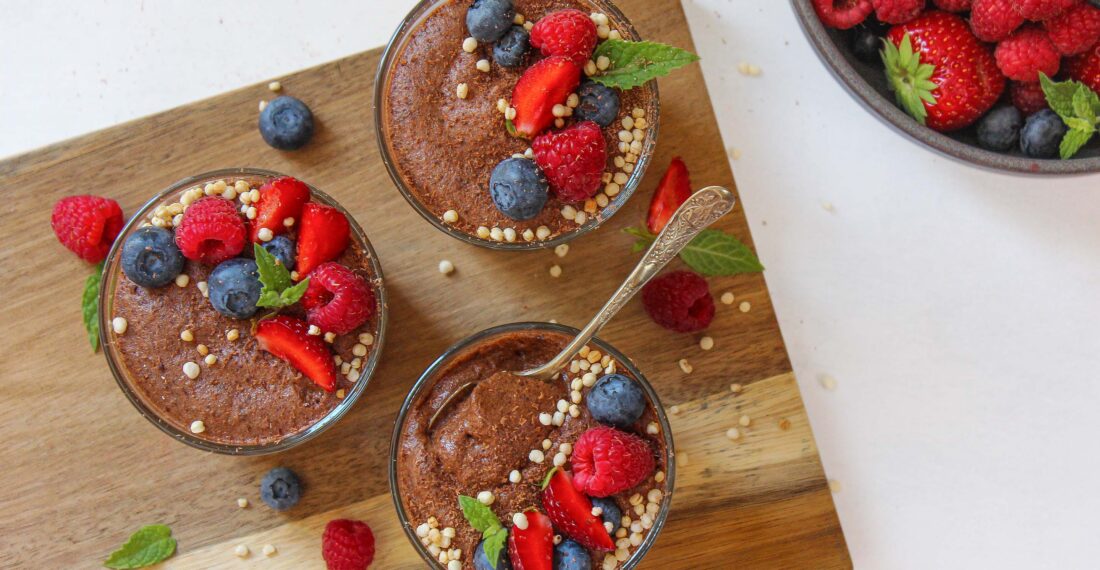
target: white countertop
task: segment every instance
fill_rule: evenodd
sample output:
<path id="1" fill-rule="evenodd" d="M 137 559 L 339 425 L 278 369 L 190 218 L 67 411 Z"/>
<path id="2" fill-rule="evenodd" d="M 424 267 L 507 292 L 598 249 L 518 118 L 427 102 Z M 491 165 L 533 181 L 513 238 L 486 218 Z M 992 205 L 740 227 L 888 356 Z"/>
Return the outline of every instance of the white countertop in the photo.
<path id="1" fill-rule="evenodd" d="M 785 0 L 688 0 L 685 4 L 726 144 L 741 151 L 734 170 L 828 475 L 839 483 L 836 502 L 854 562 L 862 568 L 1093 568 L 1100 521 L 1100 496 L 1095 481 L 1100 468 L 1100 378 L 1100 275 L 1100 175 L 1062 179 L 1013 177 L 975 169 L 941 157 L 896 134 L 860 108 L 816 60 Z M 0 68 L 0 157 L 16 153 L 383 44 L 413 1 L 187 0 L 88 2 L 5 0 L 0 33 L 9 49 Z M 741 61 L 757 65 L 764 72 L 756 78 L 737 73 Z M 822 375 L 835 377 L 835 391 L 822 388 Z"/>

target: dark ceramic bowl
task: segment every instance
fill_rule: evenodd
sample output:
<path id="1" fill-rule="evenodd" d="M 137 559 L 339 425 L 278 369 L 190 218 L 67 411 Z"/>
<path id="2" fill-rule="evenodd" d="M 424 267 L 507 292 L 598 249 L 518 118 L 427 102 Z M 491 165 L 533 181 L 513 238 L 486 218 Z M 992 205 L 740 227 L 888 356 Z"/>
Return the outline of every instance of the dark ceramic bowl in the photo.
<path id="1" fill-rule="evenodd" d="M 997 170 L 1034 174 L 1060 175 L 1100 172 L 1100 148 L 1090 143 L 1070 160 L 1026 158 L 1018 149 L 1010 153 L 994 152 L 978 147 L 975 126 L 951 133 L 939 133 L 920 124 L 895 105 L 894 95 L 889 89 L 882 67 L 859 60 L 851 50 L 851 32 L 827 28 L 821 23 L 810 0 L 790 0 L 803 30 L 819 57 L 830 71 L 854 98 L 886 124 L 941 153 L 966 163 Z"/>

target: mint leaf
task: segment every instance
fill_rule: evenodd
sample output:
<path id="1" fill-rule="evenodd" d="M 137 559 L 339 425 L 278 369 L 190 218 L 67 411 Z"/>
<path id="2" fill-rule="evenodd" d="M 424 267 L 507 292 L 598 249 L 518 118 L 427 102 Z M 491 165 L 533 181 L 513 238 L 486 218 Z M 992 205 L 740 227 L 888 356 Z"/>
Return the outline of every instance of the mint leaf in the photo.
<path id="1" fill-rule="evenodd" d="M 1059 148 L 1061 158 L 1066 159 L 1070 158 L 1078 152 L 1091 138 L 1094 132 L 1076 129 L 1070 129 L 1064 136 Z"/>
<path id="2" fill-rule="evenodd" d="M 148 525 L 133 533 L 122 547 L 112 553 L 104 563 L 105 567 L 115 569 L 132 569 L 141 568 L 155 564 L 168 558 L 175 552 L 176 540 L 172 538 L 170 528 L 164 525 Z"/>
<path id="3" fill-rule="evenodd" d="M 707 276 L 721 276 L 764 271 L 764 268 L 752 251 L 735 237 L 720 230 L 708 229 L 703 231 L 680 252 L 679 257 L 693 270 Z M 633 253 L 642 251 L 650 246 L 657 237 L 644 229 L 629 227 L 622 231 L 638 238 L 633 245 Z"/>
<path id="4" fill-rule="evenodd" d="M 1073 81 L 1055 82 L 1043 73 L 1040 72 L 1040 83 L 1048 104 L 1052 110 L 1064 119 L 1075 115 L 1073 107 L 1073 99 L 1078 87 Z"/>
<path id="5" fill-rule="evenodd" d="M 501 527 L 500 521 L 488 506 L 484 505 L 474 498 L 469 496 L 461 495 L 458 498 L 460 507 L 464 516 L 471 525 L 478 531 L 484 533 L 494 527 Z"/>
<path id="6" fill-rule="evenodd" d="M 260 297 L 257 302 L 257 306 L 277 309 L 292 305 L 300 299 L 308 287 L 309 277 L 294 285 L 287 269 L 274 255 L 270 253 L 259 244 L 254 244 L 254 254 L 260 281 L 262 286 Z"/>
<path id="7" fill-rule="evenodd" d="M 101 262 L 95 266 L 93 274 L 87 277 L 82 295 L 82 313 L 83 323 L 88 335 L 89 340 L 94 352 L 98 351 L 99 341 L 99 297 L 103 264 Z"/>
<path id="8" fill-rule="evenodd" d="M 603 55 L 611 61 L 608 68 L 590 79 L 606 86 L 626 90 L 642 85 L 648 81 L 668 74 L 673 70 L 697 61 L 699 57 L 691 52 L 672 46 L 655 42 L 645 41 L 636 42 L 623 40 L 608 39 L 599 44 L 592 56 L 593 61 Z"/>
<path id="9" fill-rule="evenodd" d="M 627 227 L 622 230 L 626 233 L 635 236 L 637 239 L 632 246 L 632 253 L 638 253 L 648 248 L 656 238 L 656 236 L 650 233 L 647 229 L 641 228 Z"/>
<path id="10" fill-rule="evenodd" d="M 503 551 L 508 535 L 508 531 L 500 525 L 487 531 L 483 536 L 483 546 L 486 557 L 494 570 L 498 567 L 501 552 Z"/>
<path id="11" fill-rule="evenodd" d="M 1098 103 L 1098 98 L 1096 94 L 1084 85 L 1080 85 L 1074 94 L 1072 102 L 1075 116 L 1084 120 L 1095 126 L 1096 122 L 1097 114 L 1094 110 L 1094 104 Z"/>

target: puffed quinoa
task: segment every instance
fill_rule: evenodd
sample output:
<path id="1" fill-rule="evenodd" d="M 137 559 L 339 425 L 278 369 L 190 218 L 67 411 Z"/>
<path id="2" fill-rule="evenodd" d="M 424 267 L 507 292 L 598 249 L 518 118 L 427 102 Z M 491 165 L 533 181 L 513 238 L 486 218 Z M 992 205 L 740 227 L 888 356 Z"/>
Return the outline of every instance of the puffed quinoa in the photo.
<path id="1" fill-rule="evenodd" d="M 226 334 L 227 340 L 231 341 L 235 341 L 239 338 L 240 334 L 238 329 L 230 329 Z"/>
<path id="2" fill-rule="evenodd" d="M 197 434 L 205 432 L 205 425 L 203 421 L 199 420 L 195 420 L 190 424 L 189 428 L 191 432 Z"/>
<path id="3" fill-rule="evenodd" d="M 125 318 L 121 317 L 114 317 L 112 320 L 112 330 L 117 334 L 121 335 L 125 333 L 128 327 L 128 322 Z"/>
<path id="4" fill-rule="evenodd" d="M 459 217 L 457 211 L 453 210 L 448 210 L 444 213 L 442 217 L 444 222 L 450 223 L 454 223 L 458 221 Z"/>
<path id="5" fill-rule="evenodd" d="M 478 43 L 476 39 L 472 37 L 468 37 L 463 40 L 462 47 L 463 51 L 469 53 L 473 53 L 477 48 Z"/>
<path id="6" fill-rule="evenodd" d="M 458 98 L 462 99 L 466 99 L 468 95 L 469 89 L 468 85 L 465 83 L 459 83 L 456 89 L 456 94 Z"/>
<path id="7" fill-rule="evenodd" d="M 449 275 L 455 271 L 455 267 L 451 261 L 444 259 L 439 262 L 438 267 L 439 272 L 445 275 Z"/>

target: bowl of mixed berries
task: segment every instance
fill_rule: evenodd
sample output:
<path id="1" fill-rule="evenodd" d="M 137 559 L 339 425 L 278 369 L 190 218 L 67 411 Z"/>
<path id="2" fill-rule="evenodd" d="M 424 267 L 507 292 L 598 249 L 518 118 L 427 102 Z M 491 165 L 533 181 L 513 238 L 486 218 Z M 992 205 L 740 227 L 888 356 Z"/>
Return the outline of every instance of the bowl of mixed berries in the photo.
<path id="1" fill-rule="evenodd" d="M 803 29 L 822 61 L 854 97 L 886 123 L 946 155 L 987 168 L 1036 174 L 1068 174 L 1100 171 L 1100 108 L 1100 3 L 1095 0 L 791 0 Z"/>

